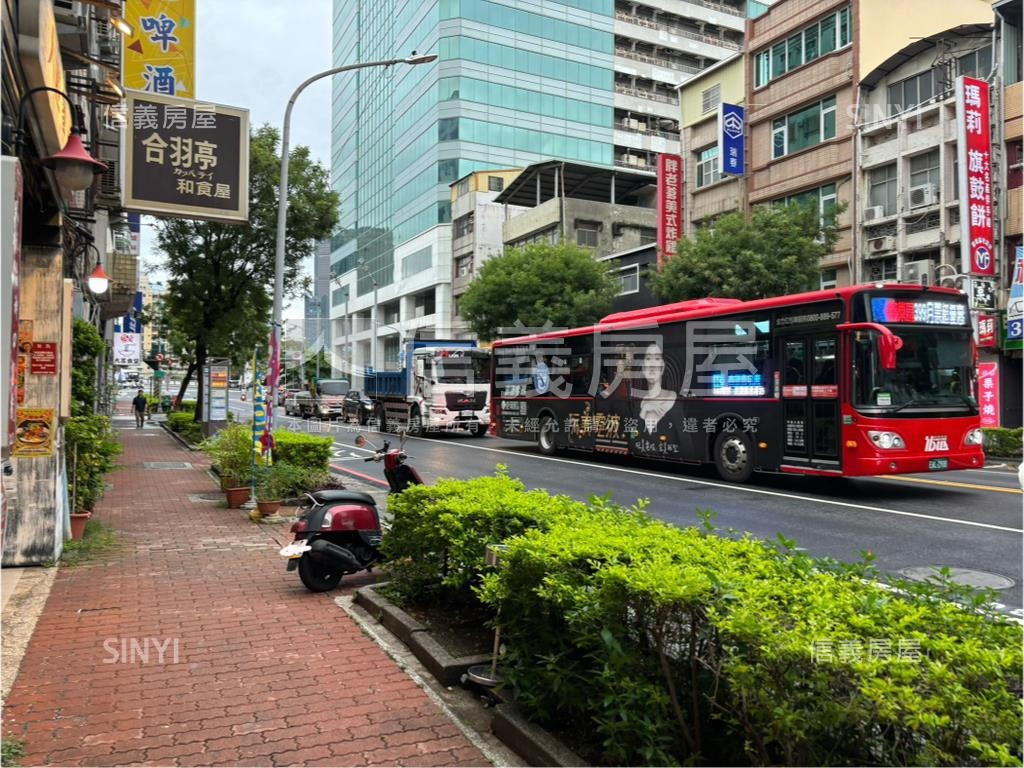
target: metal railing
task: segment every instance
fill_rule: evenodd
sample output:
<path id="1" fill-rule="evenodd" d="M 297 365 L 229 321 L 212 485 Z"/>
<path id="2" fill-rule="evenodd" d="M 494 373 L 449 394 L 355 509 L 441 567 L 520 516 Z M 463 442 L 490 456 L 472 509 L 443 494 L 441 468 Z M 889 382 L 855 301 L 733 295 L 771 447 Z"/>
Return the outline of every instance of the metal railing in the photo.
<path id="1" fill-rule="evenodd" d="M 623 85 L 615 83 L 615 91 L 624 95 L 632 96 L 643 99 L 651 100 L 676 106 L 679 104 L 678 98 L 665 96 L 654 91 L 641 90 L 630 86 Z"/>
<path id="2" fill-rule="evenodd" d="M 616 18 L 622 21 L 661 31 L 667 31 L 673 34 L 709 44 L 737 51 L 742 49 L 742 43 L 719 37 L 675 26 L 666 22 L 662 22 L 649 18 L 616 10 L 615 14 Z"/>
<path id="3" fill-rule="evenodd" d="M 616 55 L 651 64 L 657 66 L 662 66 L 689 73 L 690 74 L 696 74 L 701 71 L 700 67 L 675 61 L 667 58 L 653 56 L 628 49 L 616 47 L 615 52 Z"/>

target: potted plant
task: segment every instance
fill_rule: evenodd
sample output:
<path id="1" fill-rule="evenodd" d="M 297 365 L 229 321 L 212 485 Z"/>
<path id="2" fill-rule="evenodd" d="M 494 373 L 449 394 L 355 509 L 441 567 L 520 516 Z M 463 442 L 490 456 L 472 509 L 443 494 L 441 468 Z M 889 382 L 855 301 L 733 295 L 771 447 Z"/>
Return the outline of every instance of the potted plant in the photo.
<path id="1" fill-rule="evenodd" d="M 260 515 L 264 517 L 271 515 L 280 507 L 282 497 L 283 486 L 288 480 L 289 465 L 282 463 L 276 463 L 271 465 L 258 468 L 255 484 L 256 502 Z"/>
<path id="2" fill-rule="evenodd" d="M 254 459 L 254 445 L 250 429 L 242 424 L 232 423 L 221 430 L 214 436 L 204 441 L 201 445 L 202 450 L 209 455 L 221 479 L 222 488 L 225 492 L 229 508 L 238 508 L 249 499 Z"/>
<path id="3" fill-rule="evenodd" d="M 115 457 L 120 454 L 121 448 L 115 437 L 108 418 L 101 415 L 73 416 L 65 425 L 64 431 L 66 468 L 69 480 L 69 496 L 72 504 L 71 515 L 71 531 L 73 539 L 80 539 L 96 503 L 105 491 L 105 475 L 115 468 Z"/>

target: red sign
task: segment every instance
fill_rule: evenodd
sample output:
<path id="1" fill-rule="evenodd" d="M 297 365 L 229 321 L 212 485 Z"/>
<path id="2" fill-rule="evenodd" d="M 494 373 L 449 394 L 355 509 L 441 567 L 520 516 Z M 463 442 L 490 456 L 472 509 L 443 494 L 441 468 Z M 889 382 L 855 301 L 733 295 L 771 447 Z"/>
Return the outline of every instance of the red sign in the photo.
<path id="1" fill-rule="evenodd" d="M 678 242 L 682 235 L 682 197 L 681 193 L 682 167 L 680 155 L 672 154 L 659 154 L 657 164 L 657 262 L 660 270 L 666 259 L 675 255 Z"/>
<path id="2" fill-rule="evenodd" d="M 30 374 L 35 375 L 57 375 L 57 343 L 53 342 L 33 342 L 31 350 L 30 361 Z"/>
<path id="3" fill-rule="evenodd" d="M 979 396 L 980 426 L 984 428 L 995 428 L 999 426 L 999 401 L 998 362 L 979 362 L 977 367 Z"/>
<path id="4" fill-rule="evenodd" d="M 962 76 L 957 79 L 956 101 L 957 107 L 960 216 L 962 268 L 963 273 L 981 275 L 996 275 L 993 224 L 991 144 L 989 112 L 989 86 L 985 81 Z"/>
<path id="5" fill-rule="evenodd" d="M 977 317 L 977 336 L 976 345 L 980 348 L 988 348 L 996 346 L 996 319 L 993 315 L 979 314 Z"/>

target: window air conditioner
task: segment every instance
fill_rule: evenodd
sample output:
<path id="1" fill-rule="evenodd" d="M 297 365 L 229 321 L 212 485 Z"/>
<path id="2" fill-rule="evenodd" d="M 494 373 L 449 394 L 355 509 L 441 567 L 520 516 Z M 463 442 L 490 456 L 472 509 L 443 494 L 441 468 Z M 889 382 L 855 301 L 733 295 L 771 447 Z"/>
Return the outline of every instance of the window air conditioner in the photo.
<path id="1" fill-rule="evenodd" d="M 938 201 L 938 195 L 936 185 L 932 184 L 925 184 L 909 188 L 909 207 L 912 209 L 936 204 Z"/>
<path id="2" fill-rule="evenodd" d="M 875 254 L 887 252 L 894 250 L 895 246 L 895 237 L 890 235 L 872 238 L 868 242 L 868 246 L 870 253 Z"/>
<path id="3" fill-rule="evenodd" d="M 903 264 L 902 277 L 902 282 L 907 283 L 919 284 L 924 286 L 928 286 L 934 284 L 934 265 L 930 259 L 921 260 L 906 262 Z"/>
<path id="4" fill-rule="evenodd" d="M 864 221 L 872 221 L 881 218 L 885 215 L 883 206 L 871 206 L 864 209 Z"/>

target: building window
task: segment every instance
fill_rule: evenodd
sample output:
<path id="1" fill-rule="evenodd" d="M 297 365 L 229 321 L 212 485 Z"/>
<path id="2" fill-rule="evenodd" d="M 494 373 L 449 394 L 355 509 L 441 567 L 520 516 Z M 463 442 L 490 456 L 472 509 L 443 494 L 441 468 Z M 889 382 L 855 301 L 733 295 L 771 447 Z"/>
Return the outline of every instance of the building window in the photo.
<path id="1" fill-rule="evenodd" d="M 437 204 L 437 224 L 443 224 L 450 223 L 451 219 L 451 205 L 450 201 L 444 201 Z"/>
<path id="2" fill-rule="evenodd" d="M 455 181 L 458 173 L 458 159 L 447 159 L 438 161 L 438 183 L 449 183 Z"/>
<path id="3" fill-rule="evenodd" d="M 820 212 L 820 223 L 823 227 L 834 223 L 836 214 L 837 196 L 837 184 L 831 183 L 818 188 L 814 188 L 771 201 L 772 206 L 781 205 L 814 203 Z"/>
<path id="4" fill-rule="evenodd" d="M 888 111 L 891 116 L 913 108 L 928 101 L 943 92 L 943 76 L 941 71 L 937 69 L 931 69 L 926 71 L 892 84 L 887 88 Z"/>
<path id="5" fill-rule="evenodd" d="M 474 212 L 469 213 L 460 217 L 453 222 L 453 234 L 455 238 L 461 238 L 474 232 Z"/>
<path id="6" fill-rule="evenodd" d="M 618 284 L 619 289 L 616 295 L 625 295 L 639 293 L 639 283 L 640 277 L 638 264 L 622 267 L 612 273 L 612 276 Z"/>
<path id="7" fill-rule="evenodd" d="M 696 171 L 697 175 L 696 187 L 700 188 L 712 184 L 720 180 L 721 176 L 719 164 L 719 147 L 715 145 L 704 150 L 699 153 Z"/>
<path id="8" fill-rule="evenodd" d="M 795 34 L 755 54 L 755 89 L 760 87 L 792 70 L 821 56 L 849 45 L 852 41 L 852 20 L 850 7 L 847 6 L 802 29 Z"/>
<path id="9" fill-rule="evenodd" d="M 456 258 L 455 270 L 456 269 L 456 277 L 467 277 L 473 275 L 473 259 L 472 255 Z"/>
<path id="10" fill-rule="evenodd" d="M 469 178 L 464 178 L 458 181 L 457 188 L 457 196 L 460 197 L 465 195 L 469 193 L 470 189 L 470 182 Z"/>
<path id="11" fill-rule="evenodd" d="M 940 150 L 937 148 L 926 153 L 912 157 L 910 161 L 910 173 L 909 186 L 912 188 L 924 185 L 933 185 L 936 191 L 940 188 Z"/>
<path id="12" fill-rule="evenodd" d="M 598 247 L 598 238 L 601 227 L 599 222 L 578 221 L 576 224 L 576 241 L 578 245 L 589 247 Z"/>
<path id="13" fill-rule="evenodd" d="M 429 315 L 435 314 L 435 293 L 433 289 L 416 295 L 414 302 L 414 318 L 420 318 Z"/>
<path id="14" fill-rule="evenodd" d="M 443 118 L 438 121 L 438 141 L 456 140 L 459 139 L 459 118 Z"/>
<path id="15" fill-rule="evenodd" d="M 332 308 L 348 302 L 349 298 L 349 286 L 344 286 L 342 287 L 336 288 L 332 291 L 331 300 Z"/>
<path id="16" fill-rule="evenodd" d="M 870 173 L 869 205 L 875 207 L 881 206 L 883 216 L 895 215 L 897 200 L 897 168 L 895 163 L 883 167 L 874 169 Z"/>
<path id="17" fill-rule="evenodd" d="M 992 65 L 992 48 L 990 44 L 985 46 L 965 55 L 958 57 L 959 71 L 961 75 L 981 79 L 987 79 L 991 73 Z"/>
<path id="18" fill-rule="evenodd" d="M 1015 189 L 1021 187 L 1024 182 L 1024 154 L 1024 146 L 1021 139 L 1013 141 L 1008 141 L 1006 145 L 1007 151 L 1007 189 Z"/>
<path id="19" fill-rule="evenodd" d="M 720 93 L 720 84 L 715 84 L 702 92 L 702 113 L 705 114 L 716 109 L 721 102 Z"/>
<path id="20" fill-rule="evenodd" d="M 836 137 L 836 100 L 834 96 L 781 118 L 774 119 L 772 127 L 773 158 L 778 158 L 810 147 Z"/>
<path id="21" fill-rule="evenodd" d="M 403 278 L 407 278 L 411 276 L 427 270 L 432 266 L 432 247 L 428 246 L 413 253 L 403 258 L 402 263 L 402 274 Z"/>
<path id="22" fill-rule="evenodd" d="M 494 192 L 501 192 L 504 188 L 504 180 L 502 177 L 492 176 L 488 176 L 488 190 Z"/>
<path id="23" fill-rule="evenodd" d="M 897 260 L 895 256 L 881 259 L 873 259 L 866 262 L 867 279 L 872 282 L 887 281 L 896 281 L 898 276 L 897 267 Z"/>
<path id="24" fill-rule="evenodd" d="M 838 284 L 837 277 L 837 269 L 827 269 L 821 271 L 820 278 L 820 289 L 824 290 L 836 288 Z"/>

